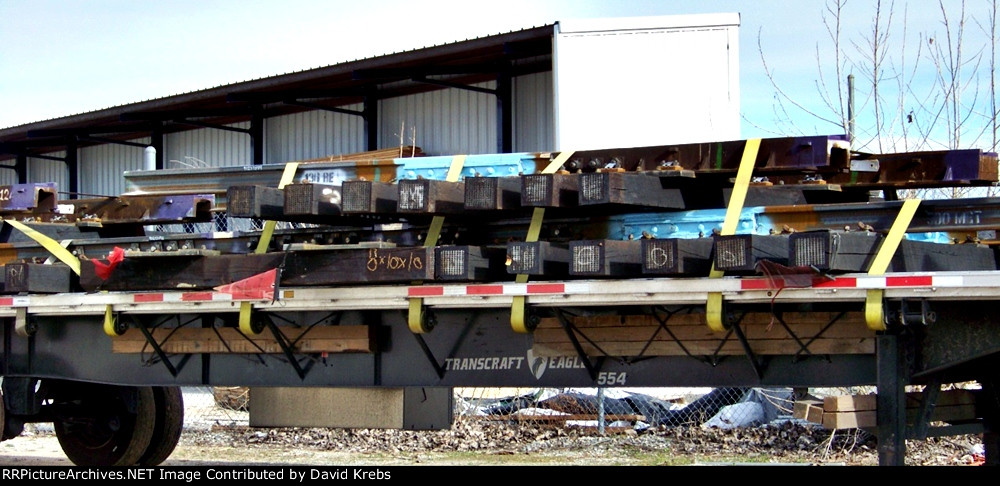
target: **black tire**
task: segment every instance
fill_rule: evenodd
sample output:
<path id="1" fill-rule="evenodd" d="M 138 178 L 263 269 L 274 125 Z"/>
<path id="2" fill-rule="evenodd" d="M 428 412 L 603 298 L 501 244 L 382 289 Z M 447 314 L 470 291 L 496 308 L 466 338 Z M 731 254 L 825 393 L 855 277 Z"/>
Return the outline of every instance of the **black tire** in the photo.
<path id="1" fill-rule="evenodd" d="M 138 394 L 135 413 L 130 412 L 126 405 L 126 394 L 130 390 L 125 387 L 95 387 L 92 393 L 67 404 L 71 412 L 66 416 L 55 420 L 53 425 L 58 441 L 69 460 L 80 467 L 134 466 L 148 448 L 156 423 L 156 401 L 152 387 L 138 387 L 134 389 Z"/>
<path id="2" fill-rule="evenodd" d="M 182 432 L 184 419 L 184 408 L 181 390 L 177 387 L 153 387 L 156 409 L 156 421 L 150 443 L 148 447 L 137 463 L 139 466 L 148 467 L 157 466 L 167 459 L 177 446 Z"/>

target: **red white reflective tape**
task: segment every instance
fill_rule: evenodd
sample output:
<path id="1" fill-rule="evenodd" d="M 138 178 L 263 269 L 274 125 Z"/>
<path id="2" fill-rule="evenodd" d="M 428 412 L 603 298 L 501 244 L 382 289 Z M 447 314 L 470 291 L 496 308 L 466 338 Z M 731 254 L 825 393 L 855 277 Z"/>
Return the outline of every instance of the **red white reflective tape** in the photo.
<path id="1" fill-rule="evenodd" d="M 811 288 L 832 289 L 839 288 L 876 289 L 899 288 L 942 287 L 956 287 L 964 285 L 964 278 L 960 276 L 907 275 L 903 276 L 841 277 L 835 278 L 811 277 L 811 281 L 807 277 L 757 278 L 746 278 L 741 280 L 741 290 L 765 290 L 785 288 Z"/>
<path id="2" fill-rule="evenodd" d="M 207 291 L 203 292 L 186 292 L 164 293 L 141 293 L 133 294 L 133 303 L 139 303 L 162 302 L 195 302 L 226 301 L 239 300 L 234 298 L 233 294 L 216 292 Z"/>
<path id="3" fill-rule="evenodd" d="M 23 307 L 29 305 L 29 297 L 25 296 L 19 296 L 15 297 L 8 297 L 0 298 L 0 307 Z"/>
<path id="4" fill-rule="evenodd" d="M 430 286 L 408 287 L 407 297 L 415 298 L 422 297 L 451 296 L 496 296 L 505 295 L 509 296 L 583 293 L 589 291 L 589 285 L 585 284 L 565 283 L 528 283 L 524 284 L 487 284 L 444 286 Z"/>

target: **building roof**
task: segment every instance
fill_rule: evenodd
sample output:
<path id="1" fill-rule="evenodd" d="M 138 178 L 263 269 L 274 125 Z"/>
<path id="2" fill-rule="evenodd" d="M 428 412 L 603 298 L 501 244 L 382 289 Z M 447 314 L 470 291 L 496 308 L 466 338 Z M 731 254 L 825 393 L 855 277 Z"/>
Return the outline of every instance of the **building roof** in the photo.
<path id="1" fill-rule="evenodd" d="M 20 154 L 30 156 L 64 150 L 69 142 L 84 146 L 109 140 L 127 140 L 150 136 L 154 129 L 167 133 L 196 128 L 198 124 L 228 124 L 249 120 L 254 111 L 268 117 L 315 109 L 336 109 L 363 101 L 367 97 L 382 99 L 425 91 L 494 80 L 502 73 L 520 75 L 551 70 L 552 38 L 556 27 L 552 24 L 527 29 L 369 58 L 221 86 L 0 129 L 0 160 L 10 160 Z"/>

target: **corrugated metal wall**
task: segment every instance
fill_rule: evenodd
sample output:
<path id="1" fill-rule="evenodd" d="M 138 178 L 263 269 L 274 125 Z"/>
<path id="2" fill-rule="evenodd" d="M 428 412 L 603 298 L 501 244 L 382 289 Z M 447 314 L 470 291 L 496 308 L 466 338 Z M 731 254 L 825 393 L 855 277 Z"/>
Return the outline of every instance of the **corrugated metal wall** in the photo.
<path id="1" fill-rule="evenodd" d="M 27 178 L 28 182 L 55 182 L 60 191 L 67 191 L 69 187 L 68 169 L 65 163 L 61 161 L 57 161 L 33 158 L 29 157 L 27 161 Z M 65 157 L 66 151 L 62 151 L 45 154 L 54 157 Z M 68 195 L 60 194 L 59 199 L 68 198 Z"/>
<path id="2" fill-rule="evenodd" d="M 403 129 L 403 145 L 415 144 L 430 155 L 496 153 L 496 99 L 492 95 L 457 89 L 444 89 L 426 93 L 382 100 L 379 107 L 380 149 L 400 145 L 400 133 Z M 277 163 L 365 151 L 364 121 L 358 116 L 321 111 L 309 111 L 265 120 L 265 163 Z M 252 164 L 250 138 L 246 134 L 215 129 L 204 128 L 168 134 L 164 138 L 164 163 L 166 168 L 182 168 L 186 166 L 239 166 Z M 547 72 L 514 78 L 514 151 L 547 151 L 553 149 L 552 74 Z M 111 144 L 82 148 L 78 155 L 80 166 L 80 191 L 87 194 L 118 195 L 126 190 L 122 172 L 143 169 L 143 148 Z M 56 182 L 63 191 L 68 187 L 68 172 L 63 162 L 29 158 L 28 180 L 32 182 Z M 11 170 L 0 170 L 0 184 L 16 184 L 16 174 Z M 230 126 L 249 129 L 249 121 Z M 496 83 L 489 82 L 476 85 L 492 89 Z M 139 143 L 150 143 L 149 137 L 132 141 Z M 360 111 L 363 107 L 359 104 L 345 107 Z M 64 152 L 49 154 L 62 157 Z"/>
<path id="3" fill-rule="evenodd" d="M 357 153 L 365 150 L 364 120 L 359 116 L 316 110 L 294 114 L 270 118 L 265 121 L 265 163 L 279 163 L 316 158 L 340 154 Z M 364 106 L 358 104 L 342 107 L 349 110 L 361 111 Z"/>
<path id="4" fill-rule="evenodd" d="M 543 152 L 555 150 L 554 135 L 553 78 L 552 71 L 516 77 L 513 81 L 514 107 L 514 152 Z"/>
<path id="5" fill-rule="evenodd" d="M 4 169 L 0 168 L 0 185 L 10 185 L 18 183 L 18 179 L 17 174 L 14 170 L 10 169 Z M 9 166 L 13 166 L 15 161 L 11 160 L 2 163 L 2 165 Z"/>
<path id="6" fill-rule="evenodd" d="M 379 148 L 397 147 L 401 145 L 418 145 L 425 153 L 436 155 L 496 153 L 496 99 L 493 95 L 458 89 L 443 89 L 419 94 L 382 100 L 379 107 Z M 474 85 L 494 90 L 495 81 Z M 400 143 L 401 130 L 403 139 Z"/>
<path id="7" fill-rule="evenodd" d="M 141 170 L 144 166 L 144 148 L 115 144 L 103 144 L 80 149 L 78 153 L 80 181 L 79 182 L 80 192 L 87 194 L 111 196 L 116 196 L 125 192 L 126 186 L 122 173 L 128 170 Z M 150 144 L 150 137 L 130 140 L 135 143 Z"/>
<path id="8" fill-rule="evenodd" d="M 252 164 L 250 138 L 247 134 L 216 129 L 204 128 L 168 134 L 164 138 L 165 151 L 164 168 L 241 166 Z M 245 129 L 249 128 L 249 122 L 243 122 L 228 126 Z"/>

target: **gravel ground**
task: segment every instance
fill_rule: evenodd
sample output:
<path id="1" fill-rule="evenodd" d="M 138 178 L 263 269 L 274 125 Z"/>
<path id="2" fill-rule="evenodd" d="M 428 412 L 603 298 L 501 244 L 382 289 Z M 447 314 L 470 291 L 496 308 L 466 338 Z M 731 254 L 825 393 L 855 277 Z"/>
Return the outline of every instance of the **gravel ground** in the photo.
<path id="1" fill-rule="evenodd" d="M 725 430 L 701 428 L 659 428 L 600 435 L 593 431 L 542 428 L 465 420 L 456 423 L 450 430 L 421 432 L 392 430 L 280 429 L 223 428 L 184 436 L 181 447 L 216 447 L 251 448 L 255 457 L 269 450 L 298 451 L 302 454 L 334 453 L 389 464 L 440 463 L 459 464 L 583 464 L 638 465 L 710 463 L 783 463 L 874 465 L 878 463 L 875 438 L 861 431 L 828 431 L 791 422 L 780 425 Z M 975 449 L 983 443 L 977 434 L 907 442 L 906 464 L 911 465 L 964 465 L 976 463 Z"/>
<path id="2" fill-rule="evenodd" d="M 491 464 L 517 465 L 534 464 L 561 465 L 659 465 L 777 463 L 848 465 L 878 465 L 876 442 L 873 436 L 859 430 L 830 431 L 795 420 L 774 425 L 728 429 L 697 427 L 656 427 L 599 435 L 594 428 L 556 428 L 482 420 L 460 415 L 448 431 L 412 431 L 373 429 L 249 428 L 246 413 L 217 407 L 208 390 L 185 390 L 185 428 L 176 451 L 163 465 L 229 465 L 252 464 L 289 465 L 470 465 Z M 49 424 L 30 425 L 21 437 L 0 443 L 0 465 L 69 465 Z M 907 442 L 907 465 L 976 465 L 982 446 L 981 435 L 966 435 Z"/>

